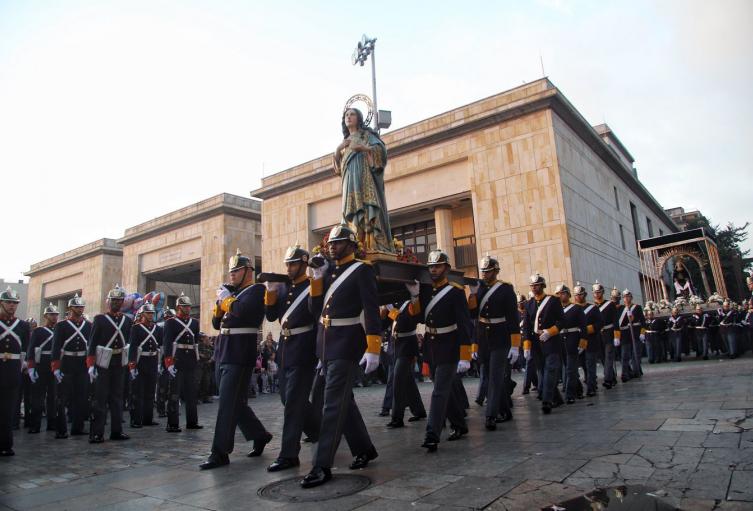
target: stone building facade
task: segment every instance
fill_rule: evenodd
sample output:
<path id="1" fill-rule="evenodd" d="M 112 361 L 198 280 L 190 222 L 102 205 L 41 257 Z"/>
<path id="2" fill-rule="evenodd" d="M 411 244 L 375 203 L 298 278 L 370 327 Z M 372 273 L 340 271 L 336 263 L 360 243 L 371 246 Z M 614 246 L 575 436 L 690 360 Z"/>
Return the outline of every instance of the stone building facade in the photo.
<path id="1" fill-rule="evenodd" d="M 635 241 L 655 231 L 670 232 L 677 230 L 662 208 L 639 181 L 630 155 L 607 126 L 591 127 L 549 79 L 542 79 L 385 134 L 389 160 L 385 173 L 386 196 L 395 235 L 417 245 L 419 227 L 425 228 L 425 251 L 438 246 L 448 251 L 456 266 L 475 276 L 477 259 L 487 252 L 500 258 L 502 279 L 513 282 L 518 290 L 527 291 L 528 276 L 535 271 L 544 274 L 553 287 L 560 282 L 590 284 L 597 279 L 610 286 L 629 287 L 640 300 L 639 260 Z M 263 178 L 261 187 L 250 194 L 262 199 L 262 254 L 267 270 L 282 271 L 284 248 L 297 242 L 310 247 L 317 244 L 327 229 L 341 220 L 341 179 L 333 173 L 331 154 Z"/>

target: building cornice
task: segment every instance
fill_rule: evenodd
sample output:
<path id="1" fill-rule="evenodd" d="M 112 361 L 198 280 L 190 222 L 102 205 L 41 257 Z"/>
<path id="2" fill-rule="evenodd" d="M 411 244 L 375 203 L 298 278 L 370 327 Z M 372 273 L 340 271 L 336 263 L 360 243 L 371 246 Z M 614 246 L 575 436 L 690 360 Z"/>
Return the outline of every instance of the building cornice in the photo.
<path id="1" fill-rule="evenodd" d="M 101 255 L 107 255 L 122 256 L 123 248 L 115 239 L 104 238 L 82 246 L 81 246 L 48 259 L 32 264 L 29 271 L 23 274 L 29 277 L 86 259 Z"/>

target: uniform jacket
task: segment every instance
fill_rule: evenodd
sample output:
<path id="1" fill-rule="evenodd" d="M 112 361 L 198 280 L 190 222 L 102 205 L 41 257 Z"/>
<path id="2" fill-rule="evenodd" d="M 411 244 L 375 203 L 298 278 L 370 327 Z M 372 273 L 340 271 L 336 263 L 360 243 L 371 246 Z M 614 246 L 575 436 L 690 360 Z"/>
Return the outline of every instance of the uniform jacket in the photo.
<path id="1" fill-rule="evenodd" d="M 629 309 L 626 305 L 622 305 L 618 318 L 618 321 L 621 334 L 621 339 L 626 342 L 639 342 L 639 337 L 644 331 L 645 318 L 642 307 L 636 303 L 632 303 Z M 634 316 L 631 322 L 630 315 Z"/>
<path id="2" fill-rule="evenodd" d="M 52 370 L 60 369 L 63 374 L 72 371 L 86 371 L 86 358 L 88 351 L 88 344 L 92 329 L 92 323 L 84 319 L 78 323 L 74 322 L 71 318 L 57 323 L 54 330 L 52 359 L 51 366 Z M 81 355 L 72 355 L 76 353 Z"/>
<path id="3" fill-rule="evenodd" d="M 51 371 L 52 351 L 53 347 L 54 327 L 50 328 L 44 326 L 40 326 L 32 331 L 30 340 L 26 356 L 27 363 L 29 368 L 36 368 L 38 372 L 47 372 Z M 35 352 L 37 347 L 41 348 L 40 361 L 38 365 L 35 360 Z"/>
<path id="4" fill-rule="evenodd" d="M 391 342 L 394 352 L 394 357 L 408 357 L 410 358 L 418 356 L 418 342 L 416 333 L 416 329 L 419 321 L 419 317 L 410 314 L 409 305 L 407 301 L 394 308 L 387 314 L 392 323 L 390 330 Z"/>
<path id="5" fill-rule="evenodd" d="M 552 354 L 561 354 L 562 350 L 562 340 L 559 333 L 563 326 L 563 310 L 559 298 L 549 295 L 543 295 L 540 300 L 534 297 L 526 302 L 526 319 L 527 329 L 525 337 L 528 341 L 538 340 L 540 333 L 546 330 L 550 333 L 551 337 L 545 342 L 540 343 L 542 351 L 545 355 Z M 543 306 L 540 315 L 538 312 L 539 308 Z"/>
<path id="6" fill-rule="evenodd" d="M 21 381 L 21 369 L 22 365 L 20 357 L 23 352 L 24 357 L 29 344 L 30 332 L 30 326 L 26 321 L 15 318 L 8 320 L 1 320 L 4 326 L 10 330 L 6 333 L 5 329 L 0 329 L 0 385 L 15 387 L 19 385 Z M 17 356 L 12 360 L 10 356 Z"/>
<path id="7" fill-rule="evenodd" d="M 562 331 L 560 333 L 564 341 L 567 353 L 576 354 L 579 347 L 586 349 L 587 345 L 587 326 L 585 313 L 583 308 L 574 303 L 570 303 L 563 307 Z"/>
<path id="8" fill-rule="evenodd" d="M 260 328 L 264 319 L 264 301 L 265 287 L 261 284 L 253 284 L 232 292 L 233 301 L 224 310 L 218 305 L 213 316 L 212 323 L 214 328 L 221 331 L 215 347 L 215 361 L 219 364 L 232 364 L 250 366 L 254 366 L 256 362 L 258 338 L 258 334 L 222 334 L 222 328 Z"/>
<path id="9" fill-rule="evenodd" d="M 587 341 L 586 351 L 590 353 L 601 353 L 602 349 L 602 342 L 601 331 L 603 324 L 602 316 L 598 305 L 586 303 L 581 306 L 585 315 L 586 327 L 586 333 L 585 338 Z"/>
<path id="10" fill-rule="evenodd" d="M 190 370 L 195 368 L 198 362 L 199 323 L 195 318 L 182 319 L 177 316 L 169 319 L 164 323 L 163 342 L 163 354 L 166 366 L 175 365 L 177 370 Z"/>
<path id="11" fill-rule="evenodd" d="M 469 302 L 471 318 L 477 320 L 476 336 L 479 346 L 479 357 L 486 358 L 491 351 L 500 350 L 509 350 L 511 346 L 519 347 L 521 342 L 520 329 L 520 321 L 517 306 L 517 301 L 513 286 L 505 282 L 499 282 L 499 285 L 488 298 L 486 298 L 495 284 L 491 286 L 482 281 L 477 294 L 471 295 Z M 493 323 L 494 319 L 504 318 L 503 322 Z"/>
<path id="12" fill-rule="evenodd" d="M 611 343 L 613 338 L 620 338 L 620 331 L 617 327 L 618 315 L 621 306 L 610 300 L 606 300 L 602 302 L 594 304 L 599 308 L 602 320 L 602 341 Z"/>
<path id="13" fill-rule="evenodd" d="M 96 361 L 96 348 L 99 346 L 107 346 L 111 339 L 115 337 L 109 348 L 113 349 L 113 354 L 109 366 L 111 368 L 120 367 L 122 360 L 122 350 L 126 349 L 126 344 L 129 337 L 132 324 L 132 320 L 127 316 L 120 314 L 112 315 L 107 313 L 95 316 L 92 325 L 88 348 L 88 354 L 86 362 L 88 367 L 94 366 Z M 118 329 L 113 325 L 110 320 L 120 327 Z"/>
<path id="14" fill-rule="evenodd" d="M 162 349 L 163 339 L 163 327 L 152 323 L 152 328 L 140 323 L 132 326 L 129 338 L 129 368 L 135 368 L 137 365 L 143 368 L 150 368 L 157 369 L 159 358 L 159 353 Z M 138 352 L 140 346 L 142 351 L 142 355 L 139 359 Z"/>
<path id="15" fill-rule="evenodd" d="M 281 368 L 303 366 L 313 366 L 316 362 L 316 347 L 317 319 L 311 311 L 311 303 L 307 296 L 310 290 L 310 280 L 304 276 L 299 282 L 293 282 L 282 290 L 279 296 L 273 291 L 267 291 L 265 295 L 265 311 L 266 319 L 271 322 L 282 320 L 288 310 L 302 294 L 306 294 L 298 303 L 285 320 L 279 338 L 277 360 Z M 313 327 L 309 331 L 295 334 L 291 334 L 291 330 L 304 327 Z"/>

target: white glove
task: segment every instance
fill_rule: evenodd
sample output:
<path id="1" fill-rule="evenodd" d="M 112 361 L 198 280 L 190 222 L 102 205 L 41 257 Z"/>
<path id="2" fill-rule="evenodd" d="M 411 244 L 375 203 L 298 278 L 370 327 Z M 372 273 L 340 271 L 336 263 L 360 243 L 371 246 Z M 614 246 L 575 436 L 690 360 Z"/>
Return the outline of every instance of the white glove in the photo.
<path id="1" fill-rule="evenodd" d="M 405 286 L 409 293 L 410 293 L 411 297 L 416 297 L 419 295 L 420 289 L 420 285 L 418 281 L 419 280 L 414 280 L 413 283 L 406 283 Z"/>
<path id="2" fill-rule="evenodd" d="M 231 296 L 233 294 L 223 285 L 221 285 L 217 290 L 216 292 L 217 300 L 221 302 L 226 298 Z"/>
<path id="3" fill-rule="evenodd" d="M 457 373 L 460 374 L 467 372 L 470 368 L 470 362 L 466 360 L 459 360 L 457 367 Z"/>
<path id="4" fill-rule="evenodd" d="M 177 370 L 174 364 L 172 365 L 170 365 L 167 369 L 171 377 L 175 378 L 177 374 Z"/>
<path id="5" fill-rule="evenodd" d="M 545 330 L 539 335 L 539 339 L 541 342 L 545 342 L 551 338 L 551 334 L 546 330 Z"/>
<path id="6" fill-rule="evenodd" d="M 28 375 L 31 382 L 33 384 L 36 382 L 39 376 L 38 375 L 36 368 L 32 368 L 28 370 Z"/>
<path id="7" fill-rule="evenodd" d="M 391 310 L 395 309 L 394 305 L 390 303 L 391 304 L 388 304 L 384 307 L 388 310 L 386 311 L 393 311 Z"/>
<path id="8" fill-rule="evenodd" d="M 323 265 L 317 268 L 311 268 L 312 271 L 312 275 L 315 280 L 319 280 L 323 278 L 326 274 L 327 270 L 329 266 L 327 259 L 323 259 Z"/>
<path id="9" fill-rule="evenodd" d="M 22 363 L 22 371 L 26 370 L 28 367 L 28 363 L 25 359 Z"/>
<path id="10" fill-rule="evenodd" d="M 509 351 L 508 356 L 511 365 L 514 365 L 517 361 L 519 357 L 519 348 L 514 346 L 512 346 Z"/>
<path id="11" fill-rule="evenodd" d="M 620 339 L 615 337 L 613 340 L 613 343 L 615 347 L 619 347 L 620 345 Z"/>
<path id="12" fill-rule="evenodd" d="M 317 364 L 316 369 L 317 371 L 321 369 L 323 366 L 322 362 L 320 359 Z"/>
<path id="13" fill-rule="evenodd" d="M 138 369 L 136 368 L 132 368 L 134 369 L 130 369 L 130 376 L 131 380 L 135 380 L 138 375 Z"/>
<path id="14" fill-rule="evenodd" d="M 56 379 L 57 383 L 61 383 L 63 379 L 63 375 L 64 376 L 60 369 L 56 369 L 53 373 Z"/>
<path id="15" fill-rule="evenodd" d="M 472 359 L 474 360 L 478 360 L 478 354 L 477 352 L 473 352 L 472 355 Z"/>
<path id="16" fill-rule="evenodd" d="M 477 280 L 475 284 L 469 284 L 469 289 L 471 294 L 477 294 L 480 287 L 480 285 Z"/>
<path id="17" fill-rule="evenodd" d="M 380 355 L 366 352 L 363 356 L 358 365 L 365 365 L 364 370 L 365 373 L 368 374 L 374 371 L 378 368 L 379 364 L 379 356 Z"/>
<path id="18" fill-rule="evenodd" d="M 578 355 L 580 355 L 585 351 L 584 349 L 579 347 L 578 350 Z"/>
<path id="19" fill-rule="evenodd" d="M 525 349 L 524 352 L 524 359 L 528 361 L 529 360 L 531 359 L 531 350 L 529 349 Z"/>
<path id="20" fill-rule="evenodd" d="M 96 368 L 95 366 L 91 366 L 90 368 L 89 366 L 88 372 L 91 384 L 92 384 L 97 377 L 97 373 Z"/>
<path id="21" fill-rule="evenodd" d="M 641 342 L 645 342 L 645 334 L 640 334 L 640 336 L 639 337 Z"/>
<path id="22" fill-rule="evenodd" d="M 164 369 L 163 365 L 161 362 L 158 366 L 158 375 L 161 375 L 163 373 Z"/>

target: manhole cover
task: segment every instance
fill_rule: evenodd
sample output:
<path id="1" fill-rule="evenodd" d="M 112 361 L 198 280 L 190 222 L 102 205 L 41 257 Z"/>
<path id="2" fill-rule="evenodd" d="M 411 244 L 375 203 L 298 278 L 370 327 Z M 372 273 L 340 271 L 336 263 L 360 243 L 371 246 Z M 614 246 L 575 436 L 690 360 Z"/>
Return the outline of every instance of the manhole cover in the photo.
<path id="1" fill-rule="evenodd" d="M 655 491 L 643 486 L 637 485 L 635 486 L 619 486 L 607 488 L 598 488 L 584 495 L 542 508 L 542 511 L 590 511 L 595 509 L 621 511 L 643 511 L 649 509 L 655 511 L 673 511 L 679 509 L 659 499 L 667 494 L 663 490 Z"/>
<path id="2" fill-rule="evenodd" d="M 259 489 L 257 493 L 261 497 L 273 501 L 293 503 L 298 502 L 313 502 L 334 499 L 357 493 L 369 487 L 371 482 L 368 477 L 357 475 L 333 475 L 332 480 L 321 486 L 304 490 L 300 485 L 301 477 L 294 477 L 269 484 Z"/>

